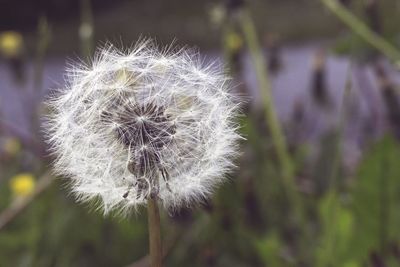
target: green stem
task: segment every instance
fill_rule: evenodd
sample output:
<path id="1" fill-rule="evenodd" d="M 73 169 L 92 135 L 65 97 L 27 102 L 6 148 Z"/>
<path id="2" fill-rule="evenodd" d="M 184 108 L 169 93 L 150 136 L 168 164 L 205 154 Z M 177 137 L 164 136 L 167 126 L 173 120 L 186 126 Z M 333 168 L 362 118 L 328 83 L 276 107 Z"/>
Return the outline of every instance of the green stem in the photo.
<path id="1" fill-rule="evenodd" d="M 298 219 L 302 220 L 302 203 L 298 194 L 294 177 L 294 170 L 290 156 L 288 152 L 285 138 L 276 114 L 274 104 L 272 100 L 271 93 L 272 90 L 269 79 L 268 71 L 264 61 L 264 57 L 261 49 L 253 21 L 252 20 L 249 13 L 245 10 L 241 10 L 239 20 L 254 66 L 259 85 L 259 88 L 263 103 L 267 123 L 276 152 L 281 169 L 284 186 L 289 200 L 293 206 Z"/>
<path id="2" fill-rule="evenodd" d="M 378 34 L 373 31 L 364 23 L 353 14 L 349 11 L 340 3 L 336 0 L 319 0 L 333 13 L 354 32 L 379 51 L 393 61 L 398 65 L 400 64 L 400 51 L 394 46 Z"/>
<path id="3" fill-rule="evenodd" d="M 86 57 L 88 58 L 92 55 L 93 49 L 93 42 L 94 44 L 93 37 L 93 17 L 90 0 L 81 0 L 81 24 L 79 29 L 79 33 L 81 44 L 81 54 Z"/>
<path id="4" fill-rule="evenodd" d="M 158 204 L 156 199 L 149 198 L 148 203 L 148 226 L 149 232 L 150 266 L 153 267 L 162 267 L 162 248 L 161 241 L 160 220 L 160 216 L 159 211 Z"/>
<path id="5" fill-rule="evenodd" d="M 386 153 L 382 153 L 381 164 L 381 179 L 379 191 L 379 203 L 380 213 L 379 224 L 380 228 L 379 232 L 380 246 L 380 251 L 382 255 L 385 255 L 386 250 L 386 246 L 388 242 L 388 236 L 389 218 L 390 220 L 389 208 L 392 203 L 390 203 L 388 184 L 389 175 L 391 166 L 388 164 L 388 156 Z M 389 149 L 385 142 L 386 149 L 384 150 L 388 151 Z"/>
<path id="6" fill-rule="evenodd" d="M 328 218 L 325 230 L 327 231 L 327 239 L 324 254 L 328 256 L 322 260 L 317 266 L 336 266 L 335 262 L 337 235 L 336 229 L 337 229 L 338 214 L 341 208 L 340 202 L 337 202 L 339 197 L 339 190 L 338 177 L 342 152 L 341 146 L 342 146 L 343 131 L 345 130 L 346 114 L 347 108 L 349 105 L 350 97 L 350 93 L 352 89 L 352 80 L 351 66 L 350 66 L 347 77 L 339 113 L 339 121 L 335 136 L 335 150 L 332 159 L 332 172 L 329 178 L 330 190 L 327 194 L 334 194 L 328 198 L 329 204 L 326 206 L 331 208 L 328 212 Z"/>
<path id="7" fill-rule="evenodd" d="M 39 92 L 42 88 L 43 78 L 44 60 L 50 41 L 51 35 L 51 31 L 46 16 L 40 16 L 38 24 L 38 39 L 36 51 L 34 79 L 34 89 Z"/>
<path id="8" fill-rule="evenodd" d="M 40 102 L 40 92 L 43 86 L 43 74 L 45 62 L 45 57 L 50 43 L 51 37 L 51 29 L 46 16 L 42 15 L 39 18 L 37 33 L 38 40 L 36 46 L 35 63 L 33 78 L 33 84 L 34 94 L 30 100 L 32 104 L 31 110 L 28 111 L 31 119 L 32 126 L 32 130 L 33 134 L 37 136 L 39 132 L 40 126 L 38 115 L 39 112 L 37 104 Z"/>

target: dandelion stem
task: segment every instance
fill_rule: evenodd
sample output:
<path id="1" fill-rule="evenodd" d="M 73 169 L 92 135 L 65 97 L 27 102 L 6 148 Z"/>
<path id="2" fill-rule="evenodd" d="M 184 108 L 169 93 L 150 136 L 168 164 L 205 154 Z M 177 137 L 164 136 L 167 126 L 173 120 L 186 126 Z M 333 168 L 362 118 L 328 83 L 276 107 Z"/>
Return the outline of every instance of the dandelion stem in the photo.
<path id="1" fill-rule="evenodd" d="M 372 30 L 363 22 L 355 16 L 349 11 L 340 3 L 336 0 L 319 0 L 333 13 L 354 32 L 375 48 L 397 64 L 400 64 L 400 51 L 394 46 Z"/>
<path id="2" fill-rule="evenodd" d="M 158 204 L 156 199 L 149 198 L 148 203 L 148 217 L 149 237 L 150 259 L 150 267 L 162 267 L 162 249 L 161 240 L 160 221 L 160 217 Z"/>
<path id="3" fill-rule="evenodd" d="M 283 181 L 287 196 L 293 207 L 297 217 L 302 221 L 302 207 L 296 187 L 292 162 L 289 154 L 287 150 L 287 144 L 277 117 L 271 95 L 272 90 L 269 79 L 268 71 L 263 60 L 264 59 L 255 28 L 255 27 L 249 13 L 245 10 L 242 10 L 240 14 L 240 22 L 244 35 L 254 66 L 259 85 L 260 92 L 264 106 L 266 120 L 276 152 L 281 169 Z"/>

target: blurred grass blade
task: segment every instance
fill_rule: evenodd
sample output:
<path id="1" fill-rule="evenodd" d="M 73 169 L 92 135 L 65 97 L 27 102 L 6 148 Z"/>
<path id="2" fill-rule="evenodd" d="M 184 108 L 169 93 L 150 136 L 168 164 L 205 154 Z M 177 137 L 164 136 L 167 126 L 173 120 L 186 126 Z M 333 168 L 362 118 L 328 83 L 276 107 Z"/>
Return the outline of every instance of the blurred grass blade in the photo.
<path id="1" fill-rule="evenodd" d="M 346 9 L 339 1 L 335 0 L 319 0 L 333 13 L 355 33 L 390 59 L 395 63 L 397 67 L 400 67 L 400 52 L 397 48 L 387 41 L 382 37 L 373 31 L 363 22 Z"/>
<path id="2" fill-rule="evenodd" d="M 93 52 L 93 47 L 94 43 L 93 38 L 93 17 L 90 0 L 81 0 L 81 23 L 79 29 L 79 35 L 81 43 L 81 55 L 87 58 L 91 56 Z"/>
<path id="3" fill-rule="evenodd" d="M 44 59 L 49 46 L 50 41 L 51 37 L 51 30 L 47 19 L 45 16 L 41 16 L 39 19 L 37 31 L 37 38 L 38 38 L 35 58 L 35 62 L 34 83 L 34 87 L 38 94 L 42 89 L 43 77 L 44 63 Z"/>
<path id="4" fill-rule="evenodd" d="M 331 172 L 329 177 L 329 191 L 325 193 L 324 197 L 319 204 L 319 213 L 322 224 L 321 244 L 319 249 L 319 253 L 316 253 L 317 262 L 317 266 L 339 266 L 344 263 L 339 258 L 347 248 L 345 245 L 349 239 L 351 231 L 350 227 L 352 227 L 353 214 L 342 207 L 339 197 L 339 173 L 341 164 L 343 132 L 345 128 L 346 118 L 346 112 L 349 105 L 350 99 L 349 99 L 352 87 L 352 74 L 350 65 L 348 72 L 339 112 L 339 119 L 337 128 L 334 132 L 330 142 L 326 142 L 325 146 L 329 147 L 334 146 L 331 150 L 333 155 L 330 156 L 330 168 Z"/>
<path id="5" fill-rule="evenodd" d="M 294 176 L 294 170 L 292 161 L 288 151 L 286 141 L 280 124 L 277 116 L 271 94 L 272 90 L 269 78 L 268 71 L 266 67 L 254 24 L 247 10 L 244 9 L 240 11 L 239 21 L 253 62 L 258 82 L 260 94 L 261 94 L 267 123 L 280 165 L 283 181 L 287 195 L 294 208 L 294 212 L 299 220 L 303 221 L 302 204 L 300 197 L 297 191 Z"/>
<path id="6" fill-rule="evenodd" d="M 368 153 L 360 166 L 357 179 L 352 194 L 352 204 L 356 220 L 356 226 L 354 239 L 351 245 L 353 257 L 357 258 L 367 259 L 373 252 L 383 258 L 388 258 L 392 245 L 397 244 L 400 237 L 400 231 L 398 226 L 400 225 L 400 182 L 398 178 L 400 177 L 400 166 L 398 163 L 400 156 L 400 145 L 392 136 L 387 136 L 382 140 L 378 142 Z"/>
<path id="7" fill-rule="evenodd" d="M 34 191 L 30 195 L 25 197 L 21 199 L 19 198 L 12 202 L 10 206 L 5 210 L 0 213 L 0 230 L 4 228 L 8 224 L 15 218 L 39 195 L 48 187 L 51 185 L 54 178 L 49 171 L 42 176 L 38 181 Z"/>

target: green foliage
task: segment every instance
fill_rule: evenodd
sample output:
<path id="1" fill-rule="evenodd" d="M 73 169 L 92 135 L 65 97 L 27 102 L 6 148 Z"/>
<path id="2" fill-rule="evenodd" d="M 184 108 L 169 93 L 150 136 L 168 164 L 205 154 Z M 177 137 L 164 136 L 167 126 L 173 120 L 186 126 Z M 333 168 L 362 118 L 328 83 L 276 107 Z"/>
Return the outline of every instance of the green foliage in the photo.
<path id="1" fill-rule="evenodd" d="M 266 266 L 275 266 L 273 267 L 287 266 L 287 263 L 284 262 L 281 256 L 283 246 L 282 241 L 277 233 L 273 232 L 272 233 L 268 235 L 263 239 L 257 241 L 256 246 L 257 249 L 263 262 Z"/>
<path id="2" fill-rule="evenodd" d="M 319 214 L 321 222 L 321 230 L 318 248 L 316 254 L 317 266 L 363 266 L 370 263 L 373 256 L 387 263 L 392 262 L 396 267 L 400 264 L 393 253 L 393 247 L 398 245 L 400 238 L 400 232 L 398 226 L 400 222 L 400 167 L 397 163 L 400 156 L 400 146 L 394 138 L 387 136 L 376 144 L 366 153 L 351 187 L 347 193 L 339 193 L 332 189 L 326 193 L 319 203 Z"/>
<path id="3" fill-rule="evenodd" d="M 38 199 L 19 217 L 15 221 L 0 232 L 0 261 L 2 266 L 121 266 L 131 263 L 135 258 L 139 258 L 147 253 L 147 227 L 145 221 L 141 217 L 124 220 L 105 218 L 97 212 L 88 213 L 87 207 L 76 205 L 72 199 L 65 198 L 66 192 L 58 192 L 59 185 L 58 183 Z"/>
<path id="4" fill-rule="evenodd" d="M 355 227 L 354 216 L 350 209 L 344 206 L 339 196 L 335 191 L 331 190 L 325 194 L 325 196 L 319 201 L 319 214 L 321 221 L 321 226 L 320 243 L 316 250 L 316 266 L 344 266 L 353 264 L 352 258 L 348 259 L 349 249 L 349 244 L 353 237 L 353 232 Z"/>
<path id="5" fill-rule="evenodd" d="M 352 255 L 355 259 L 366 259 L 370 253 L 375 252 L 385 257 L 390 251 L 389 247 L 392 242 L 398 243 L 400 239 L 400 232 L 399 228 L 400 222 L 400 166 L 398 163 L 400 156 L 400 146 L 394 138 L 388 136 L 373 147 L 364 159 L 359 169 L 358 176 L 353 187 L 352 194 L 352 202 L 351 206 L 355 216 L 355 222 L 357 226 L 354 232 Z"/>

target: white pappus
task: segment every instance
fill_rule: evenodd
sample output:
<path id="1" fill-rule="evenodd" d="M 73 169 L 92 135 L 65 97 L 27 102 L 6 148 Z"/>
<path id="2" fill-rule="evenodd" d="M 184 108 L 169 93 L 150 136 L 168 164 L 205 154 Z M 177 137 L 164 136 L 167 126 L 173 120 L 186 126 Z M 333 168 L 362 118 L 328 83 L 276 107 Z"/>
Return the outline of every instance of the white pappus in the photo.
<path id="1" fill-rule="evenodd" d="M 208 196 L 234 166 L 233 160 L 237 154 L 240 136 L 237 131 L 238 126 L 235 120 L 238 114 L 239 99 L 231 93 L 231 82 L 219 64 L 203 64 L 197 53 L 193 50 L 166 48 L 160 51 L 152 40 L 143 40 L 127 51 L 120 51 L 111 45 L 98 49 L 91 64 L 72 64 L 66 76 L 67 87 L 52 94 L 48 101 L 50 112 L 45 124 L 46 135 L 51 151 L 55 157 L 54 168 L 58 175 L 68 176 L 72 191 L 79 201 L 97 200 L 101 209 L 106 213 L 115 210 L 126 212 L 146 202 L 149 197 L 156 198 L 167 208 L 174 208 L 200 201 Z"/>

